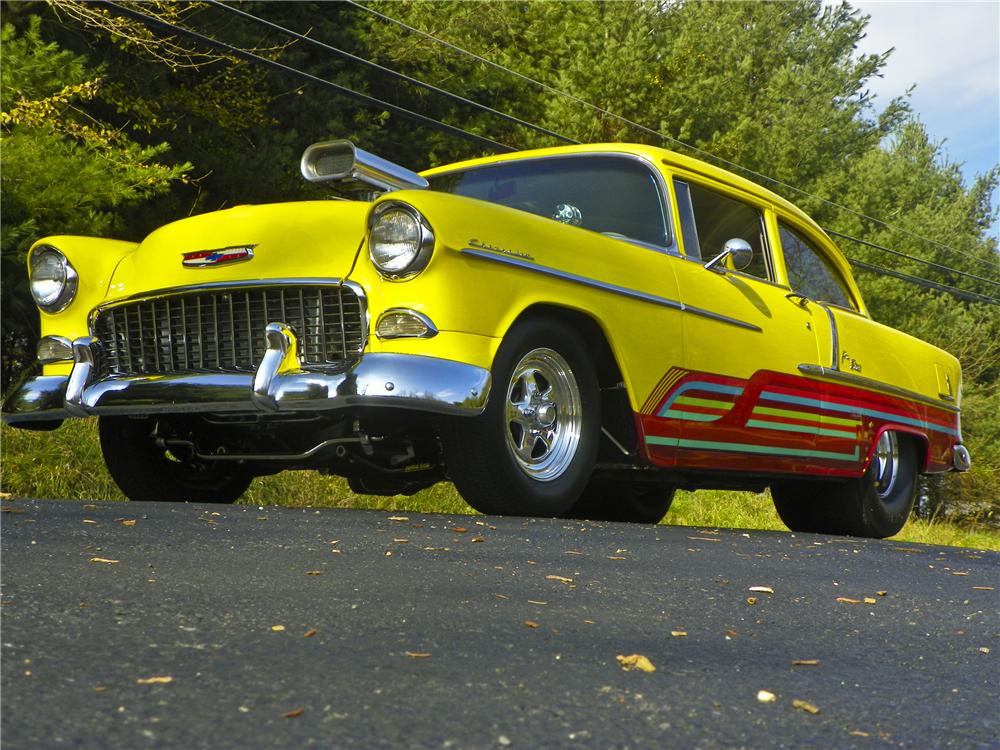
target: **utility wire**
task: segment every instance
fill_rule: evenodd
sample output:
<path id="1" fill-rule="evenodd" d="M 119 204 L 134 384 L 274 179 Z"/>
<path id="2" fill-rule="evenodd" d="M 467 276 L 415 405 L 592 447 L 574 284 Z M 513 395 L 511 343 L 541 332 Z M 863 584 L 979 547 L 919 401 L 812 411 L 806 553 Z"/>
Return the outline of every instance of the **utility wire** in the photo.
<path id="1" fill-rule="evenodd" d="M 966 252 L 870 216 L 864 213 L 750 169 L 636 122 L 497 63 L 404 22 L 375 10 L 355 0 L 344 0 L 350 5 L 433 41 L 438 44 L 483 63 L 495 69 L 516 77 L 553 94 L 569 99 L 579 104 L 646 133 L 683 147 L 726 166 L 824 203 L 891 230 L 968 258 L 993 268 L 993 263 Z"/>
<path id="2" fill-rule="evenodd" d="M 1000 305 L 1000 299 L 984 295 L 932 281 L 926 279 L 861 261 L 845 256 L 850 264 L 855 267 L 878 275 L 891 277 L 928 289 L 935 290 L 947 293 L 955 297 L 969 301 Z"/>
<path id="3" fill-rule="evenodd" d="M 919 263 L 946 273 L 956 274 L 995 286 L 1000 288 L 1000 282 L 920 258 L 867 241 L 844 234 L 825 228 L 826 232 L 831 235 L 905 259 Z"/>
<path id="4" fill-rule="evenodd" d="M 406 82 L 509 122 L 569 144 L 576 144 L 580 142 L 536 124 L 529 122 L 421 80 L 409 76 L 343 50 L 314 38 L 302 34 L 217 0 L 204 0 L 208 4 L 235 15 L 262 25 L 303 42 L 306 42 L 340 57 Z"/>
<path id="5" fill-rule="evenodd" d="M 257 63 L 289 74 L 296 75 L 372 106 L 388 109 L 421 122 L 434 129 L 454 135 L 498 150 L 510 152 L 516 150 L 506 145 L 397 106 L 318 77 L 296 68 L 288 66 L 209 37 L 194 31 L 133 10 L 109 0 L 100 0 L 101 4 L 109 6 L 121 14 L 151 25 L 181 34 L 214 48 L 219 49 L 251 62 Z M 854 266 L 879 275 L 889 276 L 915 284 L 924 288 L 942 291 L 963 299 L 1000 305 L 1000 299 L 994 298 L 860 261 L 847 257 L 848 261 Z M 905 258 L 978 279 L 980 278 L 957 270 L 898 252 L 842 234 L 834 233 L 841 237 Z M 980 279 L 992 283 L 986 279 Z"/>
<path id="6" fill-rule="evenodd" d="M 516 149 L 488 138 L 467 131 L 343 86 L 245 50 L 236 47 L 188 29 L 131 9 L 110 0 L 101 0 L 101 4 L 108 6 L 118 13 L 139 21 L 147 25 L 164 29 L 195 40 L 210 47 L 221 50 L 240 58 L 286 73 L 299 76 L 369 106 L 387 110 L 421 123 L 432 129 L 450 134 L 502 152 L 512 152 Z"/>

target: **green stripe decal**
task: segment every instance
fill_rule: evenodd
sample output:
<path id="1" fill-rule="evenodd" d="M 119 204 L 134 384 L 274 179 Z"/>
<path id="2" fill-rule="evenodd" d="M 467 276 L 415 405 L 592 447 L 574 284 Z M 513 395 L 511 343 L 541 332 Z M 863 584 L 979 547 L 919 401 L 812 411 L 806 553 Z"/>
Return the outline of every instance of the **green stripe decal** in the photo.
<path id="1" fill-rule="evenodd" d="M 709 399 L 684 396 L 680 396 L 673 403 L 728 410 L 734 406 L 733 402 L 720 401 Z"/>
<path id="2" fill-rule="evenodd" d="M 851 427 L 856 427 L 860 425 L 860 420 L 854 419 L 848 419 L 823 415 L 819 415 L 813 412 L 803 412 L 760 406 L 756 406 L 753 410 L 753 414 L 760 415 L 774 416 L 814 421 L 818 421 L 824 424 L 830 424 L 841 425 Z"/>
<path id="3" fill-rule="evenodd" d="M 855 440 L 857 436 L 856 433 L 835 430 L 809 425 L 798 425 L 782 423 L 770 422 L 759 420 L 748 420 L 747 426 L 759 428 L 820 435 L 829 437 L 842 438 L 851 440 Z"/>
<path id="4" fill-rule="evenodd" d="M 724 451 L 799 457 L 822 458 L 846 461 L 857 461 L 859 457 L 859 447 L 855 447 L 853 453 L 849 454 L 761 445 L 680 439 L 654 436 L 647 436 L 645 440 L 648 444 L 682 448 L 703 449 Z"/>

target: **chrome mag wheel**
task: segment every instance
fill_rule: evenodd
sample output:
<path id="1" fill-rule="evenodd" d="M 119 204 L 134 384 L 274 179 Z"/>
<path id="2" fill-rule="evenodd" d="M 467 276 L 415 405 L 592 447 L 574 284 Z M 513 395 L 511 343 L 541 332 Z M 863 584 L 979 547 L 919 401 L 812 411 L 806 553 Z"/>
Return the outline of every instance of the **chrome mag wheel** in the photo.
<path id="1" fill-rule="evenodd" d="M 576 454 L 580 442 L 583 423 L 582 397 L 572 370 L 566 360 L 557 352 L 548 348 L 537 348 L 526 353 L 513 369 L 507 389 L 505 405 L 506 443 L 520 469 L 533 480 L 547 482 L 558 478 L 566 471 Z"/>
<path id="2" fill-rule="evenodd" d="M 874 470 L 874 487 L 880 499 L 884 501 L 891 496 L 899 473 L 899 444 L 895 432 L 886 431 L 882 433 L 876 445 L 873 458 Z"/>

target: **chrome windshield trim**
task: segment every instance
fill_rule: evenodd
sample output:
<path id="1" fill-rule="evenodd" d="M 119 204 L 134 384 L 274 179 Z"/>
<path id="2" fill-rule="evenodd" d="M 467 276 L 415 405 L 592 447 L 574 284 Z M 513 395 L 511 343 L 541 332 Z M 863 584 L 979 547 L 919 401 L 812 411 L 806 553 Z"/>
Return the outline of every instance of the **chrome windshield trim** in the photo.
<path id="1" fill-rule="evenodd" d="M 759 326 L 717 313 L 688 305 L 679 301 L 657 296 L 620 286 L 610 284 L 520 259 L 471 248 L 464 248 L 460 252 L 465 255 L 513 266 L 574 283 L 665 307 L 711 319 L 727 324 L 756 332 L 764 331 Z"/>
<path id="2" fill-rule="evenodd" d="M 656 184 L 665 234 L 668 244 L 662 246 L 628 239 L 624 240 L 659 253 L 667 253 L 674 256 L 680 256 L 680 250 L 673 229 L 673 219 L 670 209 L 670 192 L 665 178 L 657 162 L 642 155 L 626 151 L 601 151 L 559 154 L 521 158 L 510 158 L 490 164 L 444 171 L 430 175 L 427 179 L 431 181 L 439 177 L 461 173 L 471 172 L 512 163 L 525 163 L 538 161 L 576 159 L 599 157 L 612 157 L 625 159 L 638 162 L 648 168 Z"/>
<path id="3" fill-rule="evenodd" d="M 880 391 L 929 406 L 956 414 L 961 413 L 959 408 L 933 399 L 913 391 L 842 371 L 811 364 L 800 364 L 797 369 L 804 374 L 819 377 L 823 377 L 872 390 Z"/>

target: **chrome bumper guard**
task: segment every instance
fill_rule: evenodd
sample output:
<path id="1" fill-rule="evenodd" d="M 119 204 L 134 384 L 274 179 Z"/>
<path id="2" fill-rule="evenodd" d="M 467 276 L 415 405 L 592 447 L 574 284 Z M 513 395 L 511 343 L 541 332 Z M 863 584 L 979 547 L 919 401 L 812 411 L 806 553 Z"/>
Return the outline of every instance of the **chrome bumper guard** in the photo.
<path id="1" fill-rule="evenodd" d="M 338 371 L 304 371 L 294 366 L 295 336 L 285 324 L 271 323 L 266 328 L 267 349 L 255 373 L 189 373 L 173 375 L 117 376 L 93 380 L 98 344 L 92 337 L 82 337 L 73 342 L 74 366 L 69 376 L 41 376 L 26 381 L 3 404 L 3 421 L 9 424 L 35 423 L 94 415 L 114 414 L 129 415 L 236 412 L 273 414 L 331 410 L 353 407 L 389 407 L 448 415 L 475 416 L 484 411 L 491 381 L 489 371 L 480 367 L 431 357 L 386 353 L 367 353 Z"/>
<path id="2" fill-rule="evenodd" d="M 969 471 L 971 467 L 971 457 L 969 452 L 964 445 L 956 444 L 953 448 L 953 452 L 952 461 L 954 470 L 961 472 Z"/>

